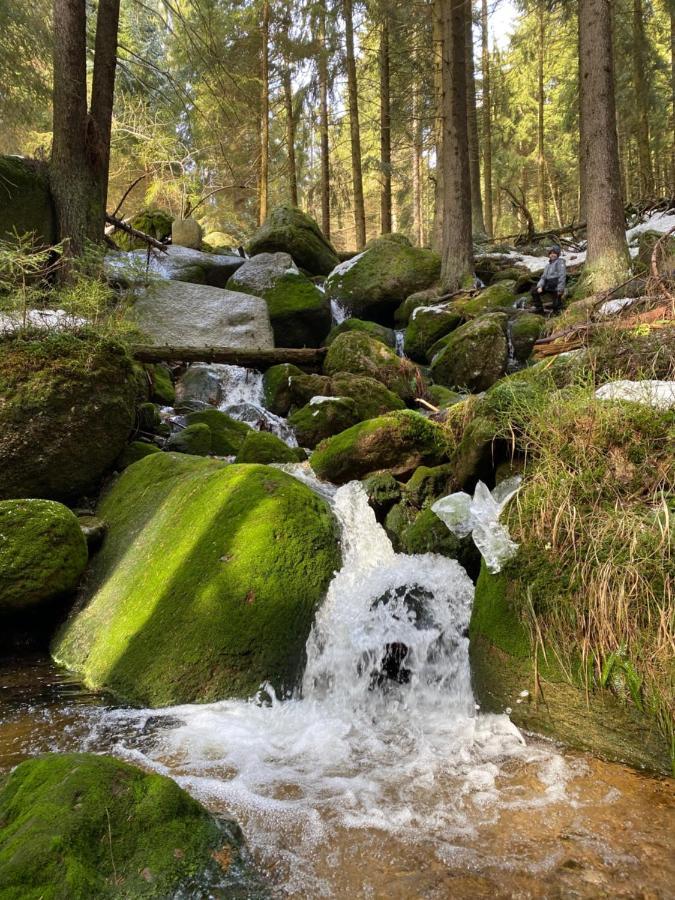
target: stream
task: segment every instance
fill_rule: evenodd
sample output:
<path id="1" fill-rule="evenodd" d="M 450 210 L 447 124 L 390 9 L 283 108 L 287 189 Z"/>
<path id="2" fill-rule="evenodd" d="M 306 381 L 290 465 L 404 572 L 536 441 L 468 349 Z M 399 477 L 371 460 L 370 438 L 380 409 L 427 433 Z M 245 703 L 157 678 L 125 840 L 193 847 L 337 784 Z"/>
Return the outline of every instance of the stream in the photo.
<path id="1" fill-rule="evenodd" d="M 457 562 L 435 555 L 396 555 L 357 481 L 338 488 L 317 481 L 306 464 L 283 466 L 329 500 L 341 527 L 343 566 L 334 576 L 307 643 L 307 662 L 302 685 L 294 698 L 281 700 L 265 685 L 254 699 L 151 710 L 122 709 L 108 698 L 88 692 L 76 679 L 39 655 L 0 661 L 0 772 L 41 751 L 78 749 L 110 753 L 172 777 L 214 811 L 239 821 L 253 857 L 275 897 L 390 898 L 666 898 L 675 896 L 675 865 L 671 842 L 675 796 L 671 782 L 559 748 L 547 741 L 521 734 L 505 715 L 481 714 L 471 690 L 467 635 L 474 585 Z"/>

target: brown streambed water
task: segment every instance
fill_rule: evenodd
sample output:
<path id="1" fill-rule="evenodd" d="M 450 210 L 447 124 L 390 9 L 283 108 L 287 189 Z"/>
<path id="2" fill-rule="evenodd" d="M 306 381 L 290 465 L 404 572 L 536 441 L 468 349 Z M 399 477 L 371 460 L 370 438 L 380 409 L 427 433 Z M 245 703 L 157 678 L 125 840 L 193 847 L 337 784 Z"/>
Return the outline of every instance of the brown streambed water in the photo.
<path id="1" fill-rule="evenodd" d="M 345 791 L 344 804 L 333 796 L 317 807 L 320 820 L 308 837 L 307 823 L 238 800 L 229 804 L 197 779 L 184 751 L 168 752 L 155 738 L 172 720 L 147 717 L 143 726 L 122 716 L 106 718 L 106 699 L 85 690 L 77 680 L 38 655 L 0 661 L 0 773 L 39 752 L 82 749 L 133 754 L 135 747 L 143 747 L 143 759 L 180 778 L 216 811 L 229 814 L 239 820 L 256 860 L 279 896 L 355 898 L 642 898 L 648 900 L 675 898 L 675 791 L 673 781 L 650 776 L 580 754 L 562 753 L 541 740 L 528 739 L 528 753 L 503 761 L 493 773 L 496 792 L 483 792 L 478 781 L 468 790 L 457 773 L 438 777 L 414 799 L 419 824 L 407 829 L 345 824 L 344 805 L 349 805 L 349 790 Z M 304 789 L 290 780 L 276 783 L 268 795 L 271 802 L 293 801 Z M 209 785 L 233 777 L 230 767 L 215 760 L 208 772 Z M 386 811 L 389 798 L 395 807 L 400 787 L 393 783 L 379 801 Z M 448 807 L 455 809 L 454 819 L 443 818 Z M 564 768 L 563 788 L 555 787 Z"/>

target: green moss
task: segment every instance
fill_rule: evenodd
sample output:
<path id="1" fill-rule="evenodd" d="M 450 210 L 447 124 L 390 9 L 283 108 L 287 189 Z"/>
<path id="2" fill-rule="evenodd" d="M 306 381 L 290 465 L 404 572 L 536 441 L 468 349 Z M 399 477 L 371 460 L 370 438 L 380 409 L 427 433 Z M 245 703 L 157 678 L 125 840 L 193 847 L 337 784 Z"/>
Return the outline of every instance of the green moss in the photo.
<path id="1" fill-rule="evenodd" d="M 23 762 L 7 777 L 0 791 L 0 899 L 7 900 L 85 900 L 100 898 L 164 898 L 197 890 L 200 897 L 230 886 L 229 896 L 240 896 L 248 877 L 240 856 L 241 837 L 235 823 L 218 822 L 169 777 L 145 772 L 120 760 L 84 753 L 46 755 Z"/>
<path id="2" fill-rule="evenodd" d="M 435 467 L 421 466 L 417 468 L 405 486 L 404 493 L 407 500 L 419 509 L 432 504 L 435 500 L 452 492 L 455 487 L 454 476 L 454 467 L 451 463 Z"/>
<path id="3" fill-rule="evenodd" d="M 509 578 L 504 571 L 496 575 L 491 575 L 483 563 L 477 584 L 470 626 L 470 639 L 484 637 L 501 650 L 516 658 L 529 660 L 532 651 L 529 631 L 521 619 L 518 611 L 508 599 Z"/>
<path id="4" fill-rule="evenodd" d="M 396 553 L 405 552 L 402 539 L 404 533 L 414 520 L 417 512 L 411 505 L 404 500 L 394 505 L 387 514 L 384 523 L 385 530 Z"/>
<path id="5" fill-rule="evenodd" d="M 187 426 L 169 437 L 166 445 L 167 449 L 173 452 L 201 456 L 208 456 L 212 451 L 212 433 L 207 423 L 199 422 Z"/>
<path id="6" fill-rule="evenodd" d="M 388 506 L 400 500 L 402 495 L 402 489 L 401 485 L 394 477 L 391 473 L 379 473 L 368 476 L 362 483 L 370 502 L 377 510 Z"/>
<path id="7" fill-rule="evenodd" d="M 431 370 L 433 380 L 449 388 L 465 388 L 474 392 L 486 390 L 505 373 L 508 359 L 508 347 L 506 335 L 506 316 L 499 314 L 489 314 L 467 323 L 451 333 L 444 341 L 444 347 L 432 357 Z"/>
<path id="8" fill-rule="evenodd" d="M 47 165 L 34 160 L 29 160 L 13 156 L 0 156 L 0 240 L 12 240 L 14 231 L 20 236 L 29 233 L 33 233 L 39 245 L 50 245 L 55 243 L 57 238 L 55 213 L 49 185 Z"/>
<path id="9" fill-rule="evenodd" d="M 299 461 L 298 451 L 291 448 L 275 435 L 267 432 L 258 432 L 250 429 L 236 456 L 235 463 L 255 463 L 264 464 L 294 462 Z"/>
<path id="10" fill-rule="evenodd" d="M 252 256 L 265 252 L 288 252 L 299 267 L 314 275 L 327 275 L 338 263 L 338 256 L 329 241 L 325 238 L 316 222 L 309 216 L 300 210 L 289 205 L 276 208 L 271 212 L 263 226 L 257 230 L 247 246 L 248 253 Z"/>
<path id="11" fill-rule="evenodd" d="M 55 658 L 80 674 L 89 687 L 109 689 L 128 702 L 158 706 L 250 696 L 267 679 L 282 693 L 294 686 L 302 668 L 304 649 L 315 609 L 339 563 L 336 524 L 326 502 L 290 475 L 268 466 L 227 464 L 219 461 L 165 453 L 143 459 L 123 472 L 97 510 L 110 527 L 102 548 L 93 561 L 86 600 L 65 624 L 52 645 Z"/>
<path id="12" fill-rule="evenodd" d="M 406 329 L 404 347 L 406 355 L 416 361 L 424 363 L 428 361 L 427 352 L 438 340 L 458 327 L 462 322 L 462 316 L 451 308 L 417 308 L 413 313 Z"/>
<path id="13" fill-rule="evenodd" d="M 526 362 L 530 356 L 535 343 L 539 338 L 544 328 L 545 321 L 542 316 L 529 313 L 523 313 L 515 318 L 510 325 L 510 335 L 515 357 L 521 363 Z"/>
<path id="14" fill-rule="evenodd" d="M 303 371 L 293 364 L 286 363 L 270 367 L 263 375 L 263 385 L 265 404 L 268 409 L 277 415 L 286 416 L 291 406 L 291 400 L 289 378 L 296 376 L 303 376 Z"/>
<path id="15" fill-rule="evenodd" d="M 419 307 L 428 306 L 438 302 L 441 292 L 439 288 L 432 287 L 421 291 L 416 292 L 407 297 L 397 308 L 394 313 L 394 321 L 398 327 L 406 327 L 414 310 Z"/>
<path id="16" fill-rule="evenodd" d="M 289 387 L 291 406 L 298 407 L 305 406 L 314 396 L 332 396 L 334 393 L 332 380 L 327 376 L 315 374 L 303 374 L 301 375 L 292 375 L 289 382 Z"/>
<path id="17" fill-rule="evenodd" d="M 332 392 L 336 395 L 352 399 L 356 405 L 358 420 L 364 420 L 377 417 L 388 412 L 406 408 L 405 404 L 399 396 L 376 379 L 367 376 L 348 373 L 338 373 L 331 379 L 332 387 Z"/>
<path id="18" fill-rule="evenodd" d="M 349 332 L 338 336 L 330 346 L 324 362 L 324 372 L 332 376 L 345 372 L 357 375 L 364 375 L 379 381 L 404 400 L 412 400 L 418 391 L 419 370 L 411 362 L 400 358 L 388 347 L 364 334 L 356 332 Z"/>
<path id="19" fill-rule="evenodd" d="M 396 344 L 395 332 L 390 328 L 378 324 L 374 322 L 366 321 L 356 318 L 348 318 L 338 325 L 334 326 L 324 341 L 324 346 L 329 346 L 338 335 L 346 332 L 357 331 L 367 334 L 372 338 L 381 342 L 391 348 L 395 348 Z"/>
<path id="20" fill-rule="evenodd" d="M 131 441 L 124 449 L 118 458 L 114 468 L 121 471 L 146 456 L 155 453 L 161 452 L 157 445 L 139 441 Z"/>
<path id="21" fill-rule="evenodd" d="M 209 427 L 211 437 L 210 452 L 217 456 L 227 456 L 236 455 L 245 440 L 251 433 L 252 429 L 246 424 L 232 418 L 222 411 L 214 409 L 205 409 L 190 413 L 186 417 L 188 426 L 203 424 Z"/>
<path id="22" fill-rule="evenodd" d="M 428 391 L 431 402 L 439 408 L 447 408 L 463 400 L 464 395 L 440 385 L 430 385 Z"/>
<path id="23" fill-rule="evenodd" d="M 471 318 L 496 309 L 513 306 L 517 299 L 515 291 L 516 287 L 515 281 L 503 280 L 495 283 L 486 288 L 470 299 L 461 299 L 453 302 L 452 309 L 465 318 Z"/>
<path id="24" fill-rule="evenodd" d="M 331 327 L 331 315 L 330 304 L 323 293 L 307 278 L 299 273 L 286 273 L 277 280 L 273 287 L 263 292 L 263 297 L 267 304 L 274 333 L 275 345 L 282 347 L 316 347 L 322 344 Z"/>
<path id="25" fill-rule="evenodd" d="M 35 332 L 0 336 L 0 498 L 28 496 L 63 500 L 76 497 L 96 488 L 101 478 L 112 466 L 125 445 L 133 424 L 136 395 L 136 382 L 131 360 L 122 346 L 88 331 L 74 332 Z"/>
<path id="26" fill-rule="evenodd" d="M 140 211 L 130 218 L 129 224 L 134 228 L 160 241 L 165 241 L 171 236 L 172 226 L 174 219 L 172 215 L 165 210 L 150 207 Z M 122 231 L 117 231 L 114 236 L 115 241 L 122 250 L 147 249 L 146 243 Z"/>
<path id="27" fill-rule="evenodd" d="M 310 458 L 310 464 L 319 477 L 338 483 L 342 483 L 382 469 L 391 469 L 393 474 L 408 474 L 423 463 L 435 464 L 442 462 L 447 453 L 447 440 L 442 428 L 416 412 L 406 410 L 392 413 L 360 423 L 321 443 Z"/>
<path id="28" fill-rule="evenodd" d="M 161 423 L 158 407 L 153 403 L 145 402 L 138 405 L 136 409 L 136 427 L 137 431 L 151 434 L 156 432 L 156 430 Z"/>
<path id="29" fill-rule="evenodd" d="M 480 566 L 480 557 L 471 537 L 460 539 L 453 534 L 429 507 L 416 514 L 414 520 L 403 527 L 399 539 L 402 552 L 414 554 L 436 553 L 458 561 L 472 578 L 477 577 Z"/>
<path id="30" fill-rule="evenodd" d="M 87 546 L 76 517 L 69 509 L 53 501 L 31 499 L 0 501 L 0 612 L 25 609 L 56 598 L 75 589 L 87 563 Z"/>
<path id="31" fill-rule="evenodd" d="M 151 379 L 151 398 L 154 402 L 164 406 L 173 406 L 175 401 L 175 390 L 169 369 L 160 364 L 145 367 Z"/>
<path id="32" fill-rule="evenodd" d="M 304 447 L 313 448 L 322 440 L 343 431 L 358 422 L 359 418 L 355 402 L 349 398 L 343 397 L 323 398 L 319 403 L 310 403 L 292 413 L 288 420 L 289 424 L 294 430 L 300 446 Z"/>

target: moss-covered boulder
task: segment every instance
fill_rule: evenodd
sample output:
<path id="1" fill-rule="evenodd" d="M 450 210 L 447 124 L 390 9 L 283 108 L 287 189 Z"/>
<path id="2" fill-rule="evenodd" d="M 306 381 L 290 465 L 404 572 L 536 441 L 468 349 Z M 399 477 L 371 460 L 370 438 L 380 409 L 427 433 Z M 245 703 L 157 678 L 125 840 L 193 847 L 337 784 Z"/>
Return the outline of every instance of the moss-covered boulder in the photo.
<path id="1" fill-rule="evenodd" d="M 541 335 L 545 324 L 544 318 L 540 315 L 532 313 L 523 312 L 512 319 L 509 325 L 510 337 L 514 355 L 517 361 L 523 363 L 527 361 L 531 355 L 535 343 Z"/>
<path id="2" fill-rule="evenodd" d="M 425 290 L 416 292 L 405 298 L 397 308 L 394 313 L 394 321 L 397 327 L 403 328 L 407 325 L 414 310 L 420 307 L 432 306 L 438 303 L 442 291 L 437 287 L 433 287 Z"/>
<path id="3" fill-rule="evenodd" d="M 647 230 L 640 233 L 638 241 L 638 259 L 645 271 L 650 271 L 653 253 L 657 243 L 659 243 L 656 262 L 660 273 L 668 277 L 672 277 L 675 270 L 675 236 L 664 237 L 663 233 Z"/>
<path id="4" fill-rule="evenodd" d="M 152 401 L 163 406 L 173 406 L 175 401 L 175 389 L 168 366 L 160 364 L 150 365 L 145 367 L 150 384 L 150 392 Z"/>
<path id="5" fill-rule="evenodd" d="M 456 391 L 453 391 L 441 385 L 434 384 L 429 386 L 428 391 L 429 398 L 433 404 L 441 409 L 445 409 L 463 400 L 465 396 Z"/>
<path id="6" fill-rule="evenodd" d="M 42 755 L 23 762 L 6 777 L 0 788 L 0 895 L 5 900 L 91 900 L 95 898 L 162 898 L 182 896 L 214 896 L 213 892 L 225 891 L 228 897 L 248 897 L 254 883 L 241 856 L 242 837 L 235 823 L 216 819 L 171 779 L 163 775 L 149 773 L 120 760 L 88 753 Z"/>
<path id="7" fill-rule="evenodd" d="M 434 381 L 451 388 L 464 388 L 474 392 L 486 390 L 506 373 L 508 358 L 508 345 L 506 333 L 507 316 L 503 314 L 488 314 L 466 324 L 454 331 L 445 339 L 443 348 L 434 355 L 431 364 L 431 371 Z"/>
<path id="8" fill-rule="evenodd" d="M 290 377 L 300 376 L 304 374 L 300 368 L 290 363 L 284 363 L 270 367 L 263 375 L 263 386 L 265 405 L 272 412 L 277 415 L 286 416 L 292 404 L 290 389 Z"/>
<path id="9" fill-rule="evenodd" d="M 320 345 L 330 330 L 332 318 L 329 301 L 313 282 L 298 270 L 292 258 L 286 253 L 262 253 L 247 261 L 231 277 L 226 285 L 227 289 L 263 298 L 268 308 L 276 345 L 282 347 L 316 347 Z"/>
<path id="10" fill-rule="evenodd" d="M 253 463 L 264 464 L 298 462 L 300 458 L 298 450 L 290 447 L 274 434 L 267 432 L 258 432 L 250 429 L 236 456 L 235 463 Z"/>
<path id="11" fill-rule="evenodd" d="M 477 579 L 480 568 L 480 556 L 470 535 L 461 539 L 454 535 L 430 508 L 425 508 L 416 514 L 411 521 L 401 517 L 401 526 L 396 533 L 398 551 L 410 554 L 436 553 L 458 561 L 473 580 Z M 397 523 L 392 521 L 389 528 L 395 527 Z"/>
<path id="12" fill-rule="evenodd" d="M 324 361 L 324 373 L 334 376 L 340 373 L 347 373 L 367 376 L 379 381 L 404 400 L 412 400 L 418 392 L 419 380 L 419 369 L 409 361 L 398 357 L 390 348 L 362 333 L 350 332 L 338 336 L 331 345 Z"/>
<path id="13" fill-rule="evenodd" d="M 454 473 L 454 467 L 451 463 L 433 467 L 421 466 L 417 468 L 405 486 L 404 495 L 407 500 L 419 509 L 429 506 L 437 499 L 453 492 L 456 488 Z"/>
<path id="14" fill-rule="evenodd" d="M 385 236 L 370 243 L 368 249 L 335 268 L 325 282 L 326 293 L 329 298 L 338 302 L 351 316 L 386 321 L 390 320 L 396 308 L 411 294 L 429 288 L 440 276 L 440 257 L 434 252 L 389 239 Z"/>
<path id="15" fill-rule="evenodd" d="M 333 396 L 334 392 L 331 377 L 317 374 L 292 375 L 289 382 L 291 406 L 298 408 L 306 405 L 313 397 L 322 396 Z"/>
<path id="16" fill-rule="evenodd" d="M 62 500 L 75 498 L 97 487 L 103 475 L 111 469 L 126 442 L 133 424 L 137 387 L 132 361 L 121 345 L 90 332 L 34 332 L 0 336 L 0 498 L 37 497 Z"/>
<path id="17" fill-rule="evenodd" d="M 127 702 L 156 706 L 251 696 L 263 681 L 270 681 L 281 694 L 295 686 L 303 665 L 304 649 L 315 611 L 340 560 L 337 527 L 327 503 L 299 481 L 273 467 L 233 464 L 162 452 L 142 460 L 124 471 L 100 504 L 98 514 L 108 522 L 108 535 L 89 572 L 87 594 L 53 641 L 53 657 L 80 674 L 88 687 L 108 689 Z"/>
<path id="18" fill-rule="evenodd" d="M 380 341 L 392 349 L 396 348 L 396 336 L 394 330 L 374 322 L 367 321 L 352 317 L 345 320 L 339 324 L 333 327 L 324 341 L 324 346 L 329 346 L 339 334 L 352 331 L 362 332 L 368 335 L 372 338 Z"/>
<path id="19" fill-rule="evenodd" d="M 128 222 L 132 227 L 162 242 L 167 241 L 172 233 L 173 216 L 165 210 L 154 207 L 148 207 L 133 215 Z M 128 251 L 139 249 L 147 250 L 147 243 L 123 231 L 118 231 L 114 233 L 115 243 L 122 249 Z"/>
<path id="20" fill-rule="evenodd" d="M 466 318 L 476 317 L 492 310 L 512 307 L 517 299 L 515 291 L 516 283 L 512 280 L 505 280 L 497 282 L 482 290 L 474 297 L 454 301 L 452 305 L 456 312 Z"/>
<path id="21" fill-rule="evenodd" d="M 74 589 L 86 566 L 88 557 L 87 544 L 76 517 L 68 508 L 54 501 L 34 499 L 0 501 L 0 613 L 20 611 L 60 597 Z"/>
<path id="22" fill-rule="evenodd" d="M 348 373 L 338 373 L 331 378 L 332 393 L 337 396 L 350 398 L 355 402 L 359 421 L 374 418 L 389 412 L 405 408 L 405 404 L 399 395 L 388 389 L 382 382 L 367 376 Z"/>
<path id="23" fill-rule="evenodd" d="M 360 420 L 355 402 L 351 398 L 336 396 L 330 396 L 324 397 L 316 396 L 308 404 L 292 413 L 288 420 L 296 435 L 298 442 L 302 447 L 313 448 L 322 440 L 345 430 L 355 424 Z"/>
<path id="24" fill-rule="evenodd" d="M 336 251 L 323 234 L 315 220 L 297 208 L 289 206 L 274 208 L 265 222 L 254 234 L 247 246 L 247 251 L 252 257 L 262 253 L 271 253 L 284 252 L 290 255 L 299 267 L 314 275 L 327 275 L 339 262 Z"/>
<path id="25" fill-rule="evenodd" d="M 371 506 L 379 513 L 384 512 L 401 499 L 402 493 L 402 486 L 394 477 L 391 473 L 387 472 L 373 474 L 367 477 L 361 482 L 367 495 Z"/>
<path id="26" fill-rule="evenodd" d="M 181 453 L 199 456 L 208 456 L 212 451 L 212 432 L 206 423 L 200 422 L 189 425 L 172 434 L 167 441 L 166 446 L 167 450 L 177 453 Z"/>
<path id="27" fill-rule="evenodd" d="M 55 212 L 49 185 L 47 166 L 35 160 L 26 159 L 16 156 L 0 156 L 0 240 L 12 240 L 14 231 L 20 236 L 31 232 L 39 245 L 51 245 L 57 241 Z"/>
<path id="28" fill-rule="evenodd" d="M 447 455 L 446 437 L 441 427 L 418 413 L 408 410 L 404 410 L 375 418 L 355 425 L 343 432 L 322 442 L 310 457 L 310 464 L 319 477 L 340 484 L 386 468 L 396 475 L 409 474 L 421 464 L 440 464 Z"/>
<path id="29" fill-rule="evenodd" d="M 462 315 L 454 310 L 451 306 L 438 306 L 436 307 L 417 307 L 412 314 L 405 332 L 404 349 L 407 356 L 418 362 L 425 363 L 429 362 L 427 354 L 429 350 L 437 341 L 457 328 L 463 321 Z"/>
<path id="30" fill-rule="evenodd" d="M 133 441 L 126 445 L 115 463 L 115 467 L 119 472 L 141 459 L 151 454 L 161 452 L 157 445 L 141 441 Z"/>
<path id="31" fill-rule="evenodd" d="M 207 425 L 210 431 L 210 452 L 217 456 L 229 456 L 236 455 L 242 446 L 245 439 L 251 434 L 252 430 L 249 425 L 234 419 L 222 411 L 214 409 L 204 409 L 189 413 L 186 417 L 187 426 L 202 425 Z"/>

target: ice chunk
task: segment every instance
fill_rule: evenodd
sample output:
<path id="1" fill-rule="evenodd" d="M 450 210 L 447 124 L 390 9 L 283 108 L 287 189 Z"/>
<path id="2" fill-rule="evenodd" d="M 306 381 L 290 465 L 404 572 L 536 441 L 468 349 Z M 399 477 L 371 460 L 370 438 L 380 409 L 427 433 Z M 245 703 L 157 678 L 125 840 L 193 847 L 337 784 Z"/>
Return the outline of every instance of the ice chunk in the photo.
<path id="1" fill-rule="evenodd" d="M 475 489 L 473 498 L 465 492 L 458 492 L 440 499 L 430 508 L 440 518 L 452 533 L 461 538 L 471 534 L 474 542 L 486 563 L 488 570 L 494 574 L 499 572 L 503 564 L 515 555 L 519 546 L 511 539 L 506 527 L 499 523 L 499 517 L 509 501 L 519 489 L 521 481 L 520 476 L 504 480 L 491 493 L 483 482 L 479 481 Z"/>

